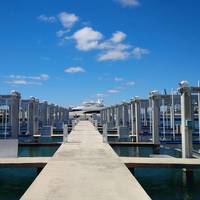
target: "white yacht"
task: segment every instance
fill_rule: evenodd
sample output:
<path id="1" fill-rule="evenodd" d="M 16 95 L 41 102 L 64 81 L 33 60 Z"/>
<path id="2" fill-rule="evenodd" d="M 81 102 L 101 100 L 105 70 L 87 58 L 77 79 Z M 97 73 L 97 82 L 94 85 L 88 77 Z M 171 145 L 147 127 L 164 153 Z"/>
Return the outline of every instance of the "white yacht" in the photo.
<path id="1" fill-rule="evenodd" d="M 101 110 L 106 107 L 104 106 L 103 101 L 103 100 L 98 99 L 95 103 L 95 101 L 83 102 L 82 105 L 74 107 L 72 107 L 72 112 L 82 112 L 84 114 L 95 113 L 99 113 L 100 111 Z"/>

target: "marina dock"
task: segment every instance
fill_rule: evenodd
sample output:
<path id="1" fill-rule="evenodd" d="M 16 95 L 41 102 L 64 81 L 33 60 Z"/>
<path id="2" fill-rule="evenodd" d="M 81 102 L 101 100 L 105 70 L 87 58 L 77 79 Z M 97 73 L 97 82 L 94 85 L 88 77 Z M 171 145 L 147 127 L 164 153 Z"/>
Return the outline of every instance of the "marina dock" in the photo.
<path id="1" fill-rule="evenodd" d="M 158 155 L 158 157 L 119 157 L 122 163 L 124 163 L 128 168 L 147 167 L 154 167 L 163 168 L 161 167 L 168 168 L 168 167 L 175 168 L 190 168 L 188 169 L 196 168 L 200 168 L 200 160 L 195 158 L 194 159 L 190 159 L 176 158 L 166 155 Z M 51 157 L 20 157 L 16 158 L 1 158 L 0 161 L 0 167 L 19 167 L 28 168 L 32 167 L 41 168 L 45 167 L 48 162 L 50 161 Z"/>
<path id="2" fill-rule="evenodd" d="M 27 168 L 31 167 L 42 168 L 46 165 L 50 158 L 48 157 L 20 157 L 16 158 L 0 158 L 0 167 L 29 167 Z"/>
<path id="3" fill-rule="evenodd" d="M 130 200 L 128 199 L 141 200 L 150 199 L 150 198 L 139 183 L 112 149 L 109 144 L 103 142 L 102 137 L 95 127 L 88 121 L 80 121 L 76 126 L 69 136 L 67 143 L 63 143 L 41 172 L 22 197 L 22 200 L 32 200 L 36 199 L 39 200 L 54 199 L 91 200 Z"/>
<path id="4" fill-rule="evenodd" d="M 188 169 L 196 168 L 200 168 L 200 159 L 194 159 L 174 158 L 166 157 L 160 158 L 162 157 L 157 158 L 155 157 L 151 158 L 145 157 L 120 157 L 121 159 L 128 168 L 145 167 L 160 167 L 158 168 L 162 167 L 183 168 L 190 168 Z"/>
<path id="5" fill-rule="evenodd" d="M 152 147 L 156 147 L 161 145 L 157 144 L 154 144 L 151 142 L 110 142 L 108 143 L 112 146 L 120 146 L 118 145 L 123 146 L 137 146 Z"/>

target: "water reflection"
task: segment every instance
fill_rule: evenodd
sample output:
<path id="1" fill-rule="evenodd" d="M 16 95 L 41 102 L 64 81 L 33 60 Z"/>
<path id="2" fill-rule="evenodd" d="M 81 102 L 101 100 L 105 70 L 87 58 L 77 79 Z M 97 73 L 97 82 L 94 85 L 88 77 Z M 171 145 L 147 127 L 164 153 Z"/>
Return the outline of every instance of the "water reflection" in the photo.
<path id="1" fill-rule="evenodd" d="M 33 181 L 37 175 L 36 170 L 35 168 L 1 168 L 0 171 L 1 176 L 0 177 L 0 186 L 1 184 L 0 191 L 0 199 L 3 200 L 16 200 L 20 199 L 20 198 L 30 185 Z"/>
<path id="2" fill-rule="evenodd" d="M 175 150 L 175 149 L 163 147 L 160 148 L 156 147 L 145 147 L 127 146 L 112 146 L 112 147 L 116 153 L 120 156 L 127 157 L 148 157 L 152 154 L 158 154 L 167 155 L 165 154 L 175 157 L 180 158 L 181 156 L 181 152 Z"/>
<path id="3" fill-rule="evenodd" d="M 200 200 L 200 192 L 199 188 L 200 184 L 200 170 L 198 169 L 183 171 L 182 169 L 166 168 L 137 168 L 133 169 L 130 169 L 131 173 L 135 176 L 149 195 L 153 200 Z M 114 146 L 113 148 L 117 154 L 121 156 L 138 157 L 138 156 L 145 157 L 149 157 L 149 155 L 155 153 L 152 147 L 132 147 L 134 146 L 124 147 Z M 175 150 L 174 148 L 179 148 L 181 147 L 173 144 L 173 148 L 167 146 L 163 146 L 160 150 L 160 154 L 165 154 L 173 156 L 178 158 L 181 157 L 181 152 Z M 194 147 L 198 150 L 199 145 Z"/>
<path id="4" fill-rule="evenodd" d="M 59 145 L 57 146 L 34 146 L 24 147 L 20 147 L 18 152 L 18 156 L 23 157 L 46 157 L 53 156 L 53 155 L 59 147 Z"/>
<path id="5" fill-rule="evenodd" d="M 20 198 L 30 185 L 36 177 L 37 175 L 37 169 L 35 168 L 1 168 L 0 171 L 0 186 L 1 184 L 0 191 L 0 200 L 16 200 Z M 18 155 L 21 156 L 37 157 L 38 156 L 51 156 L 55 153 L 59 146 L 32 146 L 26 147 L 28 146 L 24 147 L 19 147 Z"/>

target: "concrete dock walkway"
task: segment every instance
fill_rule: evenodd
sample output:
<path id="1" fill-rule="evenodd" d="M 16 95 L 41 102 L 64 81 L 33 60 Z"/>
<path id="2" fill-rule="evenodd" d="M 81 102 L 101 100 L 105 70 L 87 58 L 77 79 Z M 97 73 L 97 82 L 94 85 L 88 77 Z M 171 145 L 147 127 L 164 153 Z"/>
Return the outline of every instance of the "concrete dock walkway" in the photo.
<path id="1" fill-rule="evenodd" d="M 60 147 L 25 193 L 21 199 L 26 200 L 78 200 L 143 200 L 150 199 L 150 198 L 138 182 L 123 163 L 121 160 L 107 143 L 103 143 L 102 137 L 93 125 L 87 121 L 80 121 L 76 126 L 69 136 L 69 142 L 61 145 Z"/>

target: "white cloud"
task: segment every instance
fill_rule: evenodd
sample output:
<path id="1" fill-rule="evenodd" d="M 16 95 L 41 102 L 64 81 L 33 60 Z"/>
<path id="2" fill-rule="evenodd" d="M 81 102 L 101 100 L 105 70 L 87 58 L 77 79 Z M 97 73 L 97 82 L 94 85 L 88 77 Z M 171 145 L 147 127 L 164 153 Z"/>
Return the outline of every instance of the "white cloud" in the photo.
<path id="1" fill-rule="evenodd" d="M 50 78 L 49 75 L 45 74 L 41 74 L 39 77 L 40 79 L 38 80 L 42 80 L 45 81 L 49 79 Z"/>
<path id="2" fill-rule="evenodd" d="M 119 90 L 115 89 L 111 89 L 106 92 L 113 94 L 118 93 L 121 91 Z"/>
<path id="3" fill-rule="evenodd" d="M 42 74 L 38 76 L 30 76 L 16 75 L 11 75 L 7 78 L 14 79 L 20 79 L 35 80 L 40 80 L 45 81 L 49 79 L 50 78 L 48 74 Z"/>
<path id="4" fill-rule="evenodd" d="M 132 46 L 126 44 L 118 43 L 117 44 L 110 41 L 107 41 L 100 43 L 98 47 L 100 49 L 108 49 L 123 50 L 128 49 Z"/>
<path id="5" fill-rule="evenodd" d="M 22 80 L 20 80 L 19 78 L 18 80 L 14 80 L 6 81 L 6 83 L 17 85 L 27 85 L 27 81 L 25 80 L 20 79 Z"/>
<path id="6" fill-rule="evenodd" d="M 114 0 L 116 1 L 122 5 L 124 7 L 132 7 L 139 6 L 140 5 L 139 0 Z"/>
<path id="7" fill-rule="evenodd" d="M 127 88 L 123 86 L 119 86 L 115 88 L 119 89 L 117 90 L 125 90 Z"/>
<path id="8" fill-rule="evenodd" d="M 38 76 L 31 76 L 15 75 L 11 75 L 5 78 L 8 80 L 4 81 L 9 84 L 16 85 L 41 85 L 42 83 L 42 82 L 46 81 L 50 78 L 49 75 L 45 74 L 42 74 Z"/>
<path id="9" fill-rule="evenodd" d="M 142 57 L 142 55 L 146 55 L 150 54 L 150 51 L 147 49 L 142 48 L 138 47 L 137 47 L 133 49 L 133 54 L 136 59 L 141 59 Z"/>
<path id="10" fill-rule="evenodd" d="M 44 22 L 48 23 L 52 23 L 56 22 L 56 18 L 53 16 L 47 16 L 43 14 L 39 16 L 38 17 L 37 19 Z"/>
<path id="11" fill-rule="evenodd" d="M 50 23 L 53 23 L 59 20 L 63 26 L 65 28 L 56 32 L 56 36 L 60 39 L 58 45 L 62 46 L 66 40 L 74 40 L 76 44 L 76 48 L 82 51 L 97 50 L 99 51 L 97 58 L 98 61 L 112 61 L 125 60 L 131 57 L 133 57 L 137 59 L 141 59 L 143 55 L 147 55 L 151 52 L 147 49 L 138 47 L 134 47 L 133 45 L 123 43 L 127 36 L 123 31 L 117 31 L 113 33 L 111 38 L 105 40 L 102 33 L 98 31 L 93 29 L 92 27 L 86 26 L 80 29 L 75 32 L 70 36 L 65 35 L 67 32 L 72 31 L 70 29 L 80 18 L 73 13 L 61 12 L 56 17 L 52 16 L 49 17 L 45 15 L 40 15 L 38 18 L 39 20 Z M 124 6 L 135 6 L 139 5 L 139 0 L 116 0 Z M 68 73 L 74 73 L 73 71 Z M 47 61 L 48 59 L 43 58 Z"/>
<path id="12" fill-rule="evenodd" d="M 59 22 L 60 21 L 64 28 L 71 28 L 79 19 L 79 17 L 72 13 L 62 12 L 58 15 Z"/>
<path id="13" fill-rule="evenodd" d="M 64 71 L 67 73 L 72 73 L 70 74 L 78 73 L 82 73 L 86 71 L 81 67 L 68 67 L 70 68 L 66 68 Z"/>
<path id="14" fill-rule="evenodd" d="M 123 81 L 123 78 L 119 77 L 115 77 L 114 79 L 116 82 L 120 82 Z"/>
<path id="15" fill-rule="evenodd" d="M 113 61 L 120 60 L 124 60 L 128 58 L 130 54 L 130 53 L 126 51 L 116 50 L 109 50 L 99 55 L 98 58 L 99 61 L 106 61 L 110 60 Z"/>
<path id="16" fill-rule="evenodd" d="M 56 36 L 60 38 L 61 37 L 66 33 L 62 30 L 60 30 L 56 32 Z"/>
<path id="17" fill-rule="evenodd" d="M 123 60 L 127 59 L 130 55 L 129 51 L 127 50 L 131 48 L 131 46 L 126 44 L 120 43 L 126 38 L 126 34 L 120 31 L 116 32 L 115 32 L 110 40 L 105 41 L 99 44 L 98 48 L 103 50 L 105 50 L 98 55 L 98 60 L 101 61 L 105 61 L 109 60 L 114 61 L 119 60 Z"/>
<path id="18" fill-rule="evenodd" d="M 90 27 L 85 27 L 75 32 L 71 38 L 75 39 L 77 44 L 76 43 L 76 48 L 83 51 L 86 51 L 97 48 L 100 40 L 102 39 L 103 35 L 99 32 L 94 30 Z"/>
<path id="19" fill-rule="evenodd" d="M 65 34 L 66 33 L 70 31 L 67 30 L 60 30 L 56 32 L 56 36 L 59 38 L 62 38 Z"/>
<path id="20" fill-rule="evenodd" d="M 67 32 L 71 30 L 69 29 L 65 30 L 61 30 L 56 33 L 57 37 L 61 38 L 59 45 L 63 45 L 64 41 L 67 40 L 74 40 L 76 44 L 76 48 L 81 51 L 97 50 L 101 52 L 97 55 L 97 60 L 100 61 L 112 61 L 125 60 L 129 58 L 130 57 L 134 57 L 137 59 L 141 59 L 142 55 L 151 53 L 148 51 L 150 50 L 140 48 L 138 47 L 133 48 L 133 46 L 128 44 L 124 44 L 123 42 L 126 38 L 127 36 L 124 32 L 120 31 L 117 31 L 113 33 L 111 38 L 107 40 L 103 40 L 103 35 L 100 31 L 95 30 L 91 27 L 86 26 L 80 29 L 75 32 L 70 36 L 65 36 L 66 31 Z M 66 13 L 67 12 L 63 12 L 59 14 L 59 18 L 64 27 L 68 27 L 68 28 L 74 24 L 78 19 L 77 15 Z"/>
<path id="21" fill-rule="evenodd" d="M 127 86 L 131 86 L 135 85 L 135 82 L 134 81 L 130 81 L 126 83 Z"/>
<path id="22" fill-rule="evenodd" d="M 112 34 L 114 35 L 112 36 L 111 41 L 115 43 L 119 43 L 123 41 L 126 37 L 126 34 L 120 31 L 118 31 Z"/>
<path id="23" fill-rule="evenodd" d="M 19 79 L 15 79 L 17 80 L 9 80 L 5 82 L 5 83 L 13 85 L 42 85 L 42 83 L 40 82 L 29 81 L 21 79 L 22 80 Z"/>

